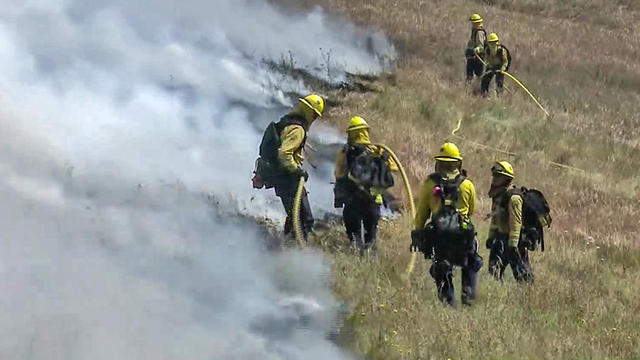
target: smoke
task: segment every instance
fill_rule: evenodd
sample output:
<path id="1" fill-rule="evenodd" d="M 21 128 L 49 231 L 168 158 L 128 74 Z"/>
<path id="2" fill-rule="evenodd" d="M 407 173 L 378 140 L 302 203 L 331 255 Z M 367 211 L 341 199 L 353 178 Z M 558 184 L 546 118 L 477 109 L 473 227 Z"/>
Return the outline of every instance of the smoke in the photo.
<path id="1" fill-rule="evenodd" d="M 293 100 L 285 94 L 309 92 L 304 83 L 275 72 L 264 60 L 278 61 L 284 56 L 297 66 L 331 82 L 345 81 L 345 72 L 378 72 L 380 59 L 393 57 L 393 50 L 382 36 L 328 18 L 319 8 L 299 16 L 283 15 L 263 1 L 218 0 L 214 1 L 6 1 L 0 9 L 0 155 L 0 245 L 0 358 L 13 359 L 298 359 L 338 359 L 347 357 L 326 337 L 333 327 L 338 306 L 327 286 L 329 271 L 323 256 L 312 251 L 265 252 L 262 230 L 243 217 L 247 215 L 281 219 L 284 215 L 273 193 L 251 191 L 249 181 L 263 125 L 277 118 Z M 329 165 L 322 163 L 311 185 L 311 199 L 318 213 L 330 209 Z M 314 125 L 318 141 L 335 141 L 335 134 Z"/>

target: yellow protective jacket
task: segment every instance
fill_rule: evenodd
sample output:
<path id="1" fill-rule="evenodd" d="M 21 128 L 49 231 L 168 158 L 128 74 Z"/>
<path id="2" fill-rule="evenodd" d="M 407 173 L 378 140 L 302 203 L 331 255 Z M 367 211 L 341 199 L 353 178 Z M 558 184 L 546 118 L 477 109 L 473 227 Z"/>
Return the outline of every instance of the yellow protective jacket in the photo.
<path id="1" fill-rule="evenodd" d="M 298 124 L 290 124 L 292 125 L 285 126 L 280 135 L 281 139 L 281 144 L 278 150 L 278 156 L 282 166 L 286 170 L 290 172 L 295 172 L 298 168 L 302 166 L 304 159 L 304 147 L 307 134 L 307 130 L 310 124 L 305 124 L 306 128 Z M 292 112 L 290 115 L 299 116 L 302 120 L 304 117 Z"/>
<path id="2" fill-rule="evenodd" d="M 504 50 L 500 44 L 495 48 L 495 52 L 491 52 L 491 47 L 488 45 L 484 55 L 484 59 L 487 65 L 487 69 L 506 71 L 508 64 L 508 59 L 507 50 Z"/>
<path id="3" fill-rule="evenodd" d="M 347 143 L 350 145 L 359 144 L 368 145 L 366 148 L 370 153 L 382 156 L 384 151 L 382 148 L 372 145 L 369 136 L 367 129 L 362 129 L 350 132 Z M 346 149 L 344 148 L 339 151 L 336 159 L 335 172 L 335 176 L 336 180 L 344 179 L 347 175 L 348 170 L 347 165 Z M 390 158 L 386 161 L 391 171 L 398 171 L 398 166 L 392 158 Z"/>
<path id="4" fill-rule="evenodd" d="M 498 236 L 508 237 L 509 247 L 516 247 L 519 241 L 522 225 L 522 215 L 523 199 L 521 195 L 509 193 L 506 190 L 499 195 L 492 198 L 491 225 L 490 223 L 489 237 L 492 238 Z"/>
<path id="5" fill-rule="evenodd" d="M 435 214 L 442 208 L 441 200 L 434 196 L 434 189 L 437 184 L 429 177 L 423 184 L 420 190 L 419 198 L 416 216 L 414 220 L 414 229 L 418 230 L 424 228 L 427 222 L 433 214 Z M 476 194 L 474 185 L 470 180 L 466 179 L 460 183 L 460 191 L 456 206 L 457 210 L 469 221 L 470 221 L 475 208 L 476 198 Z M 447 180 L 454 181 L 460 172 L 456 170 L 446 174 L 440 174 Z"/>
<path id="6" fill-rule="evenodd" d="M 477 27 L 479 28 L 473 28 L 470 37 L 467 44 L 467 49 L 473 49 L 477 54 L 481 54 L 484 52 L 484 48 L 486 43 L 486 32 L 482 26 Z"/>

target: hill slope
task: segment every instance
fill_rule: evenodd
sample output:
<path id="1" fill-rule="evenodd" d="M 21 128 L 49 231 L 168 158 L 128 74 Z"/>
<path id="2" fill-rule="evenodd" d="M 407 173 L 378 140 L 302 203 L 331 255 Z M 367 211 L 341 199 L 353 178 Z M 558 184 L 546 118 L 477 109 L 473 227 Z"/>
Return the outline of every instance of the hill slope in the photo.
<path id="1" fill-rule="evenodd" d="M 370 259 L 357 259 L 347 251 L 341 228 L 318 236 L 317 242 L 334 255 L 335 291 L 353 307 L 345 332 L 353 348 L 373 359 L 547 358 L 640 358 L 640 294 L 639 208 L 638 204 L 640 123 L 637 105 L 640 101 L 640 70 L 639 5 L 632 1 L 565 1 L 535 0 L 449 1 L 279 0 L 284 5 L 303 8 L 318 4 L 337 15 L 388 33 L 401 53 L 392 73 L 375 83 L 383 91 L 363 94 L 333 95 L 339 105 L 330 108 L 329 122 L 343 129 L 351 115 L 358 114 L 370 120 L 373 138 L 394 148 L 408 170 L 415 191 L 433 167 L 432 155 L 445 138 L 457 142 L 465 157 L 465 165 L 477 187 L 480 205 L 475 217 L 482 245 L 487 233 L 489 169 L 493 161 L 507 158 L 516 167 L 517 183 L 542 189 L 552 202 L 554 225 L 548 236 L 548 251 L 531 253 L 537 282 L 531 287 L 519 286 L 509 277 L 503 286 L 491 280 L 483 267 L 480 278 L 480 298 L 474 307 L 459 310 L 444 309 L 435 299 L 435 287 L 427 272 L 429 263 L 420 259 L 409 285 L 401 279 L 409 258 L 408 217 L 382 224 L 378 255 Z M 543 102 L 553 115 L 548 118 L 518 89 L 506 80 L 512 93 L 486 101 L 472 94 L 463 84 L 463 52 L 469 30 L 466 19 L 473 11 L 483 14 L 487 30 L 498 32 L 515 57 L 511 69 Z M 461 118 L 462 127 L 455 137 L 450 134 Z M 486 261 L 487 249 L 480 250 Z M 459 292 L 459 274 L 455 279 Z"/>

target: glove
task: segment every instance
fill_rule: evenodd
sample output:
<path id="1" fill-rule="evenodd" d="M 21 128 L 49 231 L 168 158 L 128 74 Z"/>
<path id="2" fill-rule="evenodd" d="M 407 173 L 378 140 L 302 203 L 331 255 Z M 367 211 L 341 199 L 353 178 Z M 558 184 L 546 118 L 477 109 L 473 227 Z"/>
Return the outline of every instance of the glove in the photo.
<path id="1" fill-rule="evenodd" d="M 487 249 L 491 249 L 493 245 L 494 239 L 495 238 L 490 237 L 486 239 L 485 246 Z"/>
<path id="2" fill-rule="evenodd" d="M 419 230 L 413 230 L 411 233 L 412 242 L 410 248 L 410 252 L 423 252 L 425 259 L 432 259 L 434 255 L 434 249 L 425 243 L 426 239 L 425 236 L 426 234 L 424 228 Z"/>
<path id="3" fill-rule="evenodd" d="M 412 241 L 410 247 L 410 252 L 415 252 L 422 251 L 423 241 L 423 230 L 413 230 L 411 233 L 411 237 Z"/>
<path id="4" fill-rule="evenodd" d="M 303 177 L 306 183 L 309 177 L 308 172 L 301 167 L 298 167 L 294 173 L 297 178 Z"/>

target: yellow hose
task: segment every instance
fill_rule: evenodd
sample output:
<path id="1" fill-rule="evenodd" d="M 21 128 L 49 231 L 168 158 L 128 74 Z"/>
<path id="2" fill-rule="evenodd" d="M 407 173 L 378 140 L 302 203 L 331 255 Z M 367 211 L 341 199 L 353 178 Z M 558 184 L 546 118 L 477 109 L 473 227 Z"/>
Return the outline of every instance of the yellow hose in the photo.
<path id="1" fill-rule="evenodd" d="M 474 55 L 478 61 L 479 60 L 482 64 L 482 65 L 486 67 L 487 64 L 486 63 L 477 53 L 474 53 Z"/>
<path id="2" fill-rule="evenodd" d="M 549 114 L 548 111 L 544 108 L 534 96 L 516 77 L 509 73 L 505 71 L 497 71 L 505 75 L 511 79 L 524 90 L 537 105 L 545 114 L 548 118 Z"/>
<path id="3" fill-rule="evenodd" d="M 381 148 L 389 153 L 391 157 L 398 166 L 407 194 L 409 203 L 409 207 L 411 212 L 411 218 L 414 219 L 416 215 L 416 212 L 413 195 L 411 189 L 408 178 L 404 169 L 401 163 L 396 155 L 390 148 L 383 144 L 372 144 Z M 407 276 L 408 278 L 412 272 L 415 266 L 416 257 L 416 253 L 412 251 L 410 260 L 406 270 Z"/>
<path id="4" fill-rule="evenodd" d="M 460 130 L 462 121 L 462 117 L 460 117 L 457 125 L 455 129 L 453 130 L 452 130 L 451 134 L 455 136 L 456 133 Z"/>
<path id="5" fill-rule="evenodd" d="M 404 168 L 396 155 L 390 148 L 383 144 L 371 144 L 381 148 L 390 154 L 391 157 L 398 166 L 408 197 L 409 205 L 412 217 L 415 217 L 416 212 L 415 207 L 414 200 L 408 178 L 404 169 Z"/>
<path id="6" fill-rule="evenodd" d="M 304 177 L 300 177 L 297 189 L 295 194 L 292 212 L 292 225 L 296 241 L 300 247 L 304 246 L 303 240 L 304 238 L 303 231 L 302 227 L 300 223 L 300 212 L 302 195 L 304 190 L 304 186 L 305 182 Z"/>
<path id="7" fill-rule="evenodd" d="M 524 84 L 513 75 L 505 71 L 497 70 L 495 72 L 504 74 L 505 75 L 517 84 L 520 88 L 524 90 L 528 95 L 545 114 L 547 117 L 550 115 L 548 112 L 540 103 Z M 492 72 L 491 71 L 487 71 L 489 72 L 486 72 L 482 75 L 481 80 L 485 76 Z"/>

